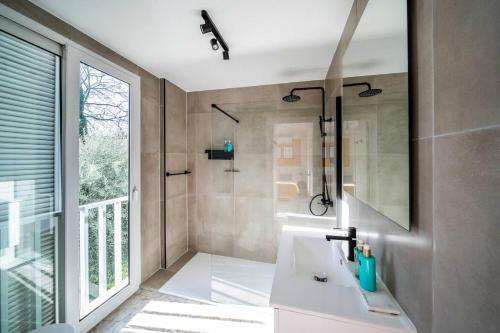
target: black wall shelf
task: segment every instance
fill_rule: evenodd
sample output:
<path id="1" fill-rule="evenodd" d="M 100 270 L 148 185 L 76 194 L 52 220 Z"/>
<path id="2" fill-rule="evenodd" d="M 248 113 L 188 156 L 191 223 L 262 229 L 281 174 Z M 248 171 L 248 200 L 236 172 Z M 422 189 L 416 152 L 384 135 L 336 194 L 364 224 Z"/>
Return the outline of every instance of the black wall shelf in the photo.
<path id="1" fill-rule="evenodd" d="M 208 149 L 204 152 L 208 154 L 208 159 L 213 160 L 233 160 L 234 158 L 234 151 L 228 152 L 227 152 L 223 150 L 208 150 Z"/>
<path id="2" fill-rule="evenodd" d="M 166 176 L 169 177 L 169 176 L 184 175 L 191 174 L 191 171 L 189 170 L 184 170 L 186 171 L 172 173 L 170 172 L 166 172 Z"/>

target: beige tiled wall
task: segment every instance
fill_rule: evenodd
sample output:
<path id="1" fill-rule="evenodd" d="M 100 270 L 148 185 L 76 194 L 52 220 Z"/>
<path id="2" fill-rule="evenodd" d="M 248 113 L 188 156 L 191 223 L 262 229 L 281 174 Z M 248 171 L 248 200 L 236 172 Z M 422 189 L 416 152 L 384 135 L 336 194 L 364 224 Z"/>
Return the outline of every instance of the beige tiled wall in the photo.
<path id="1" fill-rule="evenodd" d="M 187 185 L 188 179 L 193 175 L 178 175 L 165 178 L 165 240 L 166 262 L 167 268 L 171 265 L 187 251 L 188 247 L 188 228 Z M 165 118 L 164 122 L 165 136 L 165 172 L 182 172 L 187 169 L 187 123 L 186 92 L 180 88 L 165 80 Z"/>
<path id="2" fill-rule="evenodd" d="M 26 0 L 1 0 L 1 2 L 33 20 L 38 22 L 71 40 L 121 66 L 127 70 L 141 77 L 141 82 L 141 207 L 141 252 L 142 256 L 141 273 L 143 281 L 154 273 L 160 268 L 160 207 L 161 203 L 160 196 L 160 138 L 159 79 L 125 58 L 66 23 Z"/>
<path id="3" fill-rule="evenodd" d="M 500 289 L 492 284 L 492 278 L 500 275 L 500 266 L 491 264 L 491 259 L 500 256 L 500 249 L 497 245 L 500 232 L 500 215 L 498 191 L 500 184 L 500 96 L 496 91 L 500 85 L 500 48 L 498 43 L 500 24 L 496 14 L 500 11 L 500 2 L 492 0 L 478 2 L 446 0 L 410 0 L 411 85 L 412 105 L 413 148 L 412 199 L 413 209 L 411 231 L 407 232 L 353 197 L 346 197 L 352 224 L 369 238 L 378 261 L 379 272 L 420 332 L 446 333 L 450 332 L 497 332 L 500 326 Z M 326 84 L 333 96 L 341 93 L 341 56 L 367 1 L 355 0 L 355 4 L 338 50 L 332 62 Z"/>
<path id="4" fill-rule="evenodd" d="M 161 210 L 160 183 L 160 118 L 159 100 L 160 96 L 159 79 L 143 70 L 140 70 L 141 82 L 141 192 L 141 253 L 142 279 L 144 280 L 157 271 L 160 267 L 161 252 L 160 251 L 160 214 Z"/>
<path id="5" fill-rule="evenodd" d="M 500 84 L 500 21 L 500 1 L 486 0 L 478 2 L 462 0 L 434 0 L 434 133 L 434 263 L 433 267 L 434 287 L 434 332 L 444 333 L 459 332 L 498 332 L 500 328 L 500 287 L 492 282 L 500 276 L 500 265 L 491 263 L 500 256 L 499 240 L 500 236 L 500 97 L 498 91 Z"/>

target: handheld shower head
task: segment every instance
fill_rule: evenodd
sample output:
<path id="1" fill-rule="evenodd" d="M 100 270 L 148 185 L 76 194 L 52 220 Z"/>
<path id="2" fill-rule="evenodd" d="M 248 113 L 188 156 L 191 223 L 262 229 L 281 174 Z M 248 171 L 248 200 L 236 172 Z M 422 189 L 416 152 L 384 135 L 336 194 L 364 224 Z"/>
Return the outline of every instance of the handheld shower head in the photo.
<path id="1" fill-rule="evenodd" d="M 282 98 L 283 101 L 288 102 L 296 102 L 300 100 L 301 98 L 300 96 L 296 95 L 295 95 L 292 93 L 289 94 L 291 95 L 287 95 Z"/>

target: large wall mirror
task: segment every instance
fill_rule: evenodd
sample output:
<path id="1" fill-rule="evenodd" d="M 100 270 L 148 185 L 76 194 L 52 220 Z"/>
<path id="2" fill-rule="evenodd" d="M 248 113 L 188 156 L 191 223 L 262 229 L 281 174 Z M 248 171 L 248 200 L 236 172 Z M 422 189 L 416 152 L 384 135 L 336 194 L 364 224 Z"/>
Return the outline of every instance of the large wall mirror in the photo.
<path id="1" fill-rule="evenodd" d="M 408 53 L 407 4 L 406 0 L 369 0 L 343 58 L 342 138 L 343 176 L 343 194 L 355 197 L 406 229 L 410 228 L 410 151 L 408 73 Z"/>

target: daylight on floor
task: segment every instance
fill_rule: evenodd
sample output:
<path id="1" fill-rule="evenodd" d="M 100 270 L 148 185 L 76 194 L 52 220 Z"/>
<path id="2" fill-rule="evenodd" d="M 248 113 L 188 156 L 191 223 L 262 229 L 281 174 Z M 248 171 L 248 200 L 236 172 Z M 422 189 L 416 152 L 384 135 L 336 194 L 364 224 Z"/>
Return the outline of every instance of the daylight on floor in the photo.
<path id="1" fill-rule="evenodd" d="M 500 94 L 500 19 L 500 1 L 390 0 L 255 0 L 251 1 L 151 0 L 0 0 L 0 333 L 328 333 L 441 333 L 500 332 L 500 287 L 492 281 L 500 275 L 498 237 L 500 233 Z"/>

